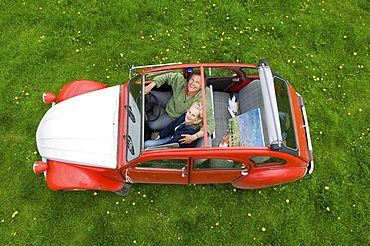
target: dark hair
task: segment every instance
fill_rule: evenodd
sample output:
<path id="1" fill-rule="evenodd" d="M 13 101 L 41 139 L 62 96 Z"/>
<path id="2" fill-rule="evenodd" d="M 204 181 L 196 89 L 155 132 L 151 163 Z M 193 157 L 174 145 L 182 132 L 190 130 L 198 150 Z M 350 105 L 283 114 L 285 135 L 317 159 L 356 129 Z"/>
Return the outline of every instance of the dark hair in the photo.
<path id="1" fill-rule="evenodd" d="M 189 74 L 188 79 L 189 81 L 193 75 L 197 75 L 201 76 L 201 72 L 198 68 L 197 70 L 194 70 Z M 204 81 L 206 85 L 207 83 L 207 78 L 208 80 L 206 73 L 204 73 Z"/>

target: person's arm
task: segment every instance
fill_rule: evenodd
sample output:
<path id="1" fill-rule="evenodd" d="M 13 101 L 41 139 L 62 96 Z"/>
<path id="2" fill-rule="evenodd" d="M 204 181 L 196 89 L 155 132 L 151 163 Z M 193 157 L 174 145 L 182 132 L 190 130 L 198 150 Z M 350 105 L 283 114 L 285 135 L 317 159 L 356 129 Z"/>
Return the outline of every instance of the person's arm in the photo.
<path id="1" fill-rule="evenodd" d="M 146 94 L 150 93 L 152 89 L 156 86 L 156 83 L 152 81 L 152 82 L 145 86 L 144 89 L 144 94 Z"/>
<path id="2" fill-rule="evenodd" d="M 149 93 L 155 86 L 159 88 L 161 86 L 166 83 L 169 85 L 177 87 L 178 86 L 182 87 L 185 82 L 184 77 L 179 73 L 166 73 L 168 74 L 164 74 L 154 77 L 152 82 L 145 86 L 144 91 L 145 94 Z"/>
<path id="3" fill-rule="evenodd" d="M 159 134 L 160 138 L 164 138 L 173 134 L 176 127 L 177 126 L 183 122 L 185 121 L 185 113 L 179 117 L 175 120 L 173 121 L 164 128 L 163 128 Z"/>
<path id="4" fill-rule="evenodd" d="M 187 146 L 187 143 L 182 142 L 184 138 L 182 137 L 186 135 L 189 136 L 196 136 L 197 130 L 193 128 L 195 127 L 192 125 L 185 125 L 178 129 L 177 129 L 173 136 L 171 140 L 171 142 L 177 142 L 181 144 L 181 145 L 186 144 Z M 197 139 L 195 139 L 189 142 L 190 143 L 191 143 Z"/>
<path id="5" fill-rule="evenodd" d="M 152 82 L 145 86 L 144 91 L 145 94 L 149 93 L 155 86 L 159 88 L 161 86 L 166 83 L 172 86 L 172 87 L 176 86 L 175 87 L 179 86 L 182 87 L 185 80 L 181 73 L 166 73 L 168 74 L 163 74 L 155 77 Z"/>
<path id="6" fill-rule="evenodd" d="M 181 136 L 185 137 L 181 139 L 178 141 L 182 144 L 189 144 L 196 140 L 197 139 L 204 137 L 204 132 L 205 131 L 201 130 L 196 133 L 191 135 L 189 134 L 182 134 Z"/>

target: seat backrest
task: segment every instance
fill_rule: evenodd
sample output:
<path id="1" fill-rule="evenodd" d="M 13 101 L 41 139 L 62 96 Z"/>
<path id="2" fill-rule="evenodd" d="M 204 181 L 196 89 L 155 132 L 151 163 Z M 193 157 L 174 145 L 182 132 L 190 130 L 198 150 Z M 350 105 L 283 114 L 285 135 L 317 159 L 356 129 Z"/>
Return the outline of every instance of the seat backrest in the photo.
<path id="1" fill-rule="evenodd" d="M 257 108 L 260 108 L 262 125 L 263 129 L 265 144 L 266 145 L 268 145 L 269 141 L 269 139 L 267 135 L 268 131 L 267 130 L 267 124 L 265 116 L 265 111 L 262 92 L 261 88 L 260 81 L 259 79 L 255 79 L 240 90 L 238 94 L 238 98 L 240 107 L 240 113 L 242 114 L 250 111 Z"/>
<path id="2" fill-rule="evenodd" d="M 212 143 L 214 147 L 218 147 L 227 131 L 228 125 L 228 121 L 231 117 L 231 116 L 228 110 L 228 99 L 230 98 L 230 94 L 226 92 L 221 92 L 215 91 L 213 94 L 214 105 L 215 125 L 215 135 L 213 141 L 212 139 Z"/>

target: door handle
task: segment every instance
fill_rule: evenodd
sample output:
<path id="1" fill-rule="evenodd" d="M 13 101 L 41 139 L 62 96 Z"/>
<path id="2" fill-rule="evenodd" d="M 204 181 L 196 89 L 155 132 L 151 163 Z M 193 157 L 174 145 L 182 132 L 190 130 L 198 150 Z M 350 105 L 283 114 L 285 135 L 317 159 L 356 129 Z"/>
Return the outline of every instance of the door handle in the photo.
<path id="1" fill-rule="evenodd" d="M 186 177 L 186 167 L 183 167 L 182 170 L 181 176 L 184 177 Z"/>
<path id="2" fill-rule="evenodd" d="M 245 176 L 248 175 L 248 171 L 241 171 L 241 175 Z"/>

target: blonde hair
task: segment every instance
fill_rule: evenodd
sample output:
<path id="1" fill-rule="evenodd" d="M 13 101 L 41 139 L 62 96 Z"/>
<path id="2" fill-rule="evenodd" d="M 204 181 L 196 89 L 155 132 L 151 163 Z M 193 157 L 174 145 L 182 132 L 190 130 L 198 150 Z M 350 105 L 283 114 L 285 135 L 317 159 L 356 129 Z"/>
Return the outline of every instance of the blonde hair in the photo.
<path id="1" fill-rule="evenodd" d="M 199 101 L 195 101 L 191 103 L 189 109 L 192 107 L 198 110 L 199 112 L 198 119 L 195 121 L 191 123 L 193 124 L 198 124 L 202 125 L 203 117 L 203 112 L 201 103 Z"/>

